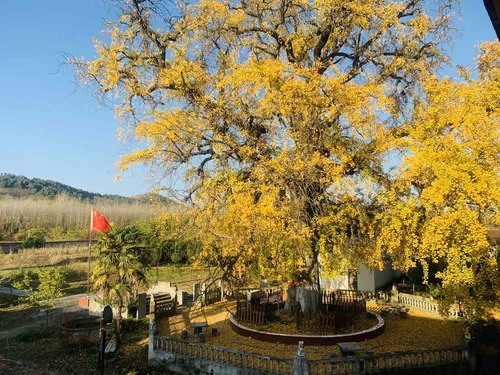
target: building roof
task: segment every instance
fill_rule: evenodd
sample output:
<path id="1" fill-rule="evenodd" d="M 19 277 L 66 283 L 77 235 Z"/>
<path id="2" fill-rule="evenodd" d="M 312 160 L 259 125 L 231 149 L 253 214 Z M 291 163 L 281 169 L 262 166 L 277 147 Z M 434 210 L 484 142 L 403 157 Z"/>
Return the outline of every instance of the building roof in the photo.
<path id="1" fill-rule="evenodd" d="M 498 38 L 500 41 L 500 0 L 483 0 L 484 2 L 485 7 L 487 11 Z"/>

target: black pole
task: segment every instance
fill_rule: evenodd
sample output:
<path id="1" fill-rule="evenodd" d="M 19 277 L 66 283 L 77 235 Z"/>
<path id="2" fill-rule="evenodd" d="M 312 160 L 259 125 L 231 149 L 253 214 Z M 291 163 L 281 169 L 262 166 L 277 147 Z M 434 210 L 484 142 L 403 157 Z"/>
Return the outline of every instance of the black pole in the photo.
<path id="1" fill-rule="evenodd" d="M 103 324 L 103 320 L 101 319 L 100 337 L 99 346 L 98 368 L 98 374 L 100 375 L 104 375 L 104 364 L 105 358 L 106 338 L 106 331 L 103 327 L 102 329 Z"/>

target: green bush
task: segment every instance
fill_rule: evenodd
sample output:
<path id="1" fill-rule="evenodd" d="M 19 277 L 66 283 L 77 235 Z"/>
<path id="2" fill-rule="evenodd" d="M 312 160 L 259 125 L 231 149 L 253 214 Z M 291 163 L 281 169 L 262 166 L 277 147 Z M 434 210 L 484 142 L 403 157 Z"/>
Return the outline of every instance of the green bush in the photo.
<path id="1" fill-rule="evenodd" d="M 428 285 L 429 295 L 432 296 L 434 298 L 441 298 L 442 296 L 442 291 L 440 285 L 431 283 Z"/>
<path id="2" fill-rule="evenodd" d="M 30 280 L 30 285 L 33 289 L 39 283 L 38 279 L 38 275 L 37 272 L 31 269 L 26 269 L 22 268 L 16 271 L 15 271 L 9 275 L 8 280 L 8 284 L 12 285 L 20 283 L 27 278 Z"/>
<path id="3" fill-rule="evenodd" d="M 23 240 L 22 244 L 22 248 L 26 249 L 33 248 L 40 248 L 44 247 L 46 242 L 46 237 L 45 239 L 46 234 L 45 231 L 38 229 L 34 230 L 29 231 L 27 237 Z"/>
<path id="4" fill-rule="evenodd" d="M 123 333 L 139 331 L 140 330 L 146 330 L 149 328 L 149 324 L 147 319 L 139 319 L 127 318 L 122 320 L 121 324 Z"/>

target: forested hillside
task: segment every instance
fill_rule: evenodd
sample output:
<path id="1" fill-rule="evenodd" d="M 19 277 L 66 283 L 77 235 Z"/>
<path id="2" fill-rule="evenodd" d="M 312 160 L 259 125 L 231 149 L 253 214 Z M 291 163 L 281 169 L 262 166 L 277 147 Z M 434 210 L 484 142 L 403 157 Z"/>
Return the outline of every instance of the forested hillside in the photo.
<path id="1" fill-rule="evenodd" d="M 134 197 L 126 197 L 94 193 L 75 188 L 58 182 L 9 174 L 0 174 L 0 240 L 23 240 L 34 233 L 42 233 L 47 240 L 85 239 L 88 235 L 88 230 L 90 223 L 90 207 L 96 208 L 112 223 L 119 226 L 131 224 L 141 221 L 151 219 L 162 213 L 171 212 L 176 205 L 168 199 L 158 195 L 147 194 Z"/>
<path id="2" fill-rule="evenodd" d="M 97 198 L 102 198 L 116 200 L 129 200 L 134 198 L 128 198 L 117 195 L 102 194 L 90 192 L 79 189 L 54 181 L 37 178 L 30 179 L 26 177 L 18 175 L 2 173 L 0 176 L 0 196 L 5 195 L 14 197 L 29 196 L 33 195 L 52 198 L 60 194 L 64 194 L 71 197 L 88 200 L 93 200 Z"/>

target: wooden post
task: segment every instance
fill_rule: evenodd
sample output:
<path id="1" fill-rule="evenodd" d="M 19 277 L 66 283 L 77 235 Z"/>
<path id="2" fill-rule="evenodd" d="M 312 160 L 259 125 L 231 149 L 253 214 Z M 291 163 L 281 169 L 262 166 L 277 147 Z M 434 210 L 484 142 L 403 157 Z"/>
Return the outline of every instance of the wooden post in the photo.
<path id="1" fill-rule="evenodd" d="M 103 319 L 101 319 L 100 337 L 99 348 L 98 369 L 98 374 L 100 375 L 104 375 L 104 368 L 106 341 L 106 331 L 103 327 L 102 329 L 103 323 Z"/>

